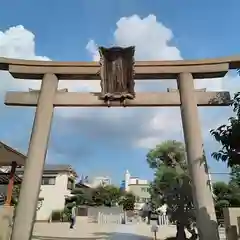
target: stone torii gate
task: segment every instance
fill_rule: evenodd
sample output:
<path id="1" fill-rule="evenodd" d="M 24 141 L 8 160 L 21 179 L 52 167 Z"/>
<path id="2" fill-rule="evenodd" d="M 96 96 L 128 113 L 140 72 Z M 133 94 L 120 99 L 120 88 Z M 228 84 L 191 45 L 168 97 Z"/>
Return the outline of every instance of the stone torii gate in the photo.
<path id="1" fill-rule="evenodd" d="M 32 79 L 40 79 L 42 82 L 40 91 L 18 92 L 6 92 L 5 104 L 9 106 L 29 106 L 36 107 L 36 111 L 29 146 L 20 196 L 15 218 L 11 240 L 28 240 L 31 238 L 42 175 L 46 155 L 52 120 L 54 107 L 108 107 L 109 103 L 98 97 L 102 94 L 96 93 L 89 93 L 69 92 L 66 90 L 57 90 L 59 80 L 77 80 L 82 79 L 91 81 L 100 79 L 99 72 L 100 68 L 100 64 L 96 62 L 65 62 L 21 60 L 0 58 L 0 70 L 8 71 L 14 78 L 25 80 Z M 165 92 L 147 93 L 137 93 L 133 96 L 129 98 L 125 96 L 124 103 L 124 107 L 147 107 L 180 106 L 190 174 L 192 178 L 194 202 L 196 210 L 197 223 L 200 239 L 207 240 L 215 240 L 219 239 L 212 195 L 208 185 L 208 178 L 205 167 L 201 160 L 203 155 L 203 144 L 197 106 L 229 106 L 230 94 L 227 92 L 207 92 L 194 89 L 194 79 L 215 78 L 224 77 L 229 69 L 234 69 L 240 66 L 240 57 L 225 58 L 191 61 L 141 61 L 135 63 L 134 71 L 134 80 L 140 80 L 153 79 L 160 80 L 177 79 L 178 86 L 178 90 Z M 110 105 L 116 107 L 123 106 L 119 101 L 112 101 Z"/>

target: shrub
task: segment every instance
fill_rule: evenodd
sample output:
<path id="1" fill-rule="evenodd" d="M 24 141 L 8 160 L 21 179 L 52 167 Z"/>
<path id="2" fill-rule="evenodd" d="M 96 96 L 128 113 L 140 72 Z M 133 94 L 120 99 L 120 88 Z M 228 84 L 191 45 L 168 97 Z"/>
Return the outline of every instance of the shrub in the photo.
<path id="1" fill-rule="evenodd" d="M 64 222 L 68 222 L 70 220 L 71 214 L 71 209 L 67 207 L 65 207 L 62 213 L 62 221 Z"/>

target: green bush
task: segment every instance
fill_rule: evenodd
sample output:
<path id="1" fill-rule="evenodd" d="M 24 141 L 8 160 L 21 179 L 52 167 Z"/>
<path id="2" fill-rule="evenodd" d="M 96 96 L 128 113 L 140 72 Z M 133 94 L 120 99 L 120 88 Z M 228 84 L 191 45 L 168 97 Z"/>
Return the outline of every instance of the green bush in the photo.
<path id="1" fill-rule="evenodd" d="M 67 222 L 70 221 L 71 213 L 71 209 L 67 207 L 65 207 L 62 213 L 62 220 L 63 222 Z"/>

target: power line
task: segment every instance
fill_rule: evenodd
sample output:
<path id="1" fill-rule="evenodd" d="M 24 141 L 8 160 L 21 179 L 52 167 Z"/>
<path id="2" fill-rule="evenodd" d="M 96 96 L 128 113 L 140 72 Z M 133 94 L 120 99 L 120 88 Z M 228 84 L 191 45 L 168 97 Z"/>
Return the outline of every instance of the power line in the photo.
<path id="1" fill-rule="evenodd" d="M 215 172 L 217 173 L 212 172 L 209 174 L 220 175 L 230 175 L 230 173 L 225 173 L 227 172 L 223 173 L 225 172 L 218 172 L 220 173 Z"/>

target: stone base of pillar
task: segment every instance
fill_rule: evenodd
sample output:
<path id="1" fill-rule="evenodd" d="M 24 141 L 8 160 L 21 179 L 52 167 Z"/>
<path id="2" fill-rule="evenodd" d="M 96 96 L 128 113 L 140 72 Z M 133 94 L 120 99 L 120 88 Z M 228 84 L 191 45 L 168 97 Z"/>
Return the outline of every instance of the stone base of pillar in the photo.
<path id="1" fill-rule="evenodd" d="M 240 233 L 240 208 L 224 208 L 223 211 L 224 217 L 224 221 L 226 233 L 227 239 L 232 240 L 237 240 Z"/>
<path id="2" fill-rule="evenodd" d="M 11 233 L 12 229 L 12 222 L 14 210 L 14 208 L 13 206 L 9 206 L 3 205 L 4 206 L 0 206 L 0 240 L 9 240 L 10 238 Z"/>

